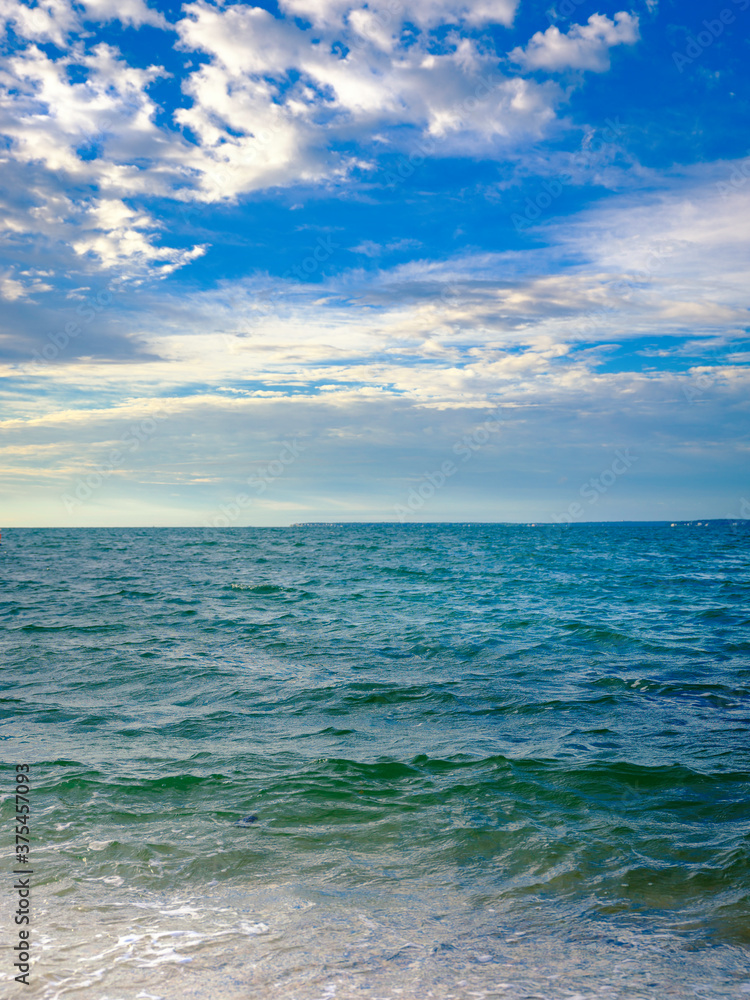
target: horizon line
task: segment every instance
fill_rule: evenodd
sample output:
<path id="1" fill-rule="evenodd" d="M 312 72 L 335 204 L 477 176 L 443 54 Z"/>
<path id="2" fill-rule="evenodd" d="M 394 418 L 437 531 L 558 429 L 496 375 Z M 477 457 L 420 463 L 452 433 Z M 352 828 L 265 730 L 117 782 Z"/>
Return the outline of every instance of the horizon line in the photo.
<path id="1" fill-rule="evenodd" d="M 744 522 L 750 519 L 741 517 L 708 518 L 702 517 L 673 519 L 626 519 L 591 521 L 478 521 L 470 520 L 448 521 L 414 521 L 406 522 L 396 521 L 318 521 L 296 522 L 284 525 L 236 525 L 172 524 L 137 525 L 129 524 L 90 525 L 12 525 L 0 527 L 0 531 L 31 530 L 103 530 L 118 529 L 122 530 L 161 529 L 197 530 L 215 531 L 253 529 L 260 530 L 285 530 L 290 528 L 309 527 L 384 526 L 405 527 L 444 526 L 491 526 L 557 527 L 566 528 L 599 525 L 695 525 Z"/>

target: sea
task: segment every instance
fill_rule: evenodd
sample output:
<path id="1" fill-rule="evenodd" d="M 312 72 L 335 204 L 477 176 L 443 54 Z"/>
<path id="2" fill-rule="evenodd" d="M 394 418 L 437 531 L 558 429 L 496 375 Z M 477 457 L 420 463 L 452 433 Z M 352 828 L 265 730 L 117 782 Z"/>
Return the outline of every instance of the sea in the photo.
<path id="1" fill-rule="evenodd" d="M 0 996 L 52 1000 L 474 1000 L 730 1000 L 750 998 L 750 521 L 622 524 L 314 524 L 275 528 L 14 529 L 2 533 L 2 744 L 3 944 L 17 943 L 15 870 L 30 871 L 30 984 L 15 981 L 14 951 L 3 948 Z M 14 859 L 16 766 L 28 767 L 29 863 Z"/>

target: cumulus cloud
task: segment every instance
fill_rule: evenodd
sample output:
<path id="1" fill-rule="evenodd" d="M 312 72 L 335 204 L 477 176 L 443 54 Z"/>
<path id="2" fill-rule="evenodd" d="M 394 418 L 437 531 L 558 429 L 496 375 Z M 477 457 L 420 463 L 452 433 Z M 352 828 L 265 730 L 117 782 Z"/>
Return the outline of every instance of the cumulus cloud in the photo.
<path id="1" fill-rule="evenodd" d="M 66 0 L 41 0 L 33 6 L 21 0 L 0 0 L 0 25 L 6 27 L 11 26 L 17 36 L 30 41 L 51 42 L 61 48 L 67 44 L 72 33 L 81 31 L 84 21 L 94 21 L 102 23 L 115 20 L 122 24 L 137 27 L 143 24 L 166 28 L 167 22 L 161 13 L 148 7 L 143 0 L 82 0 L 80 8 Z"/>
<path id="2" fill-rule="evenodd" d="M 414 0 L 407 7 L 397 0 L 382 2 L 376 1 L 366 6 L 373 20 L 381 27 L 399 26 L 405 19 L 422 27 L 431 27 L 442 24 L 454 24 L 467 23 L 472 25 L 493 24 L 511 26 L 519 0 L 474 0 L 470 2 L 451 0 Z M 281 0 L 280 8 L 293 16 L 303 18 L 318 26 L 339 26 L 348 16 L 360 15 L 365 8 L 356 9 L 350 0 Z"/>
<path id="3" fill-rule="evenodd" d="M 166 114 L 150 95 L 153 84 L 170 76 L 161 66 L 132 66 L 112 42 L 101 42 L 82 25 L 117 20 L 121 25 L 169 27 L 163 17 L 141 0 L 86 0 L 82 9 L 65 0 L 49 0 L 32 7 L 17 0 L 0 0 L 0 14 L 19 39 L 0 74 L 0 131 L 8 138 L 8 178 L 19 163 L 33 172 L 35 182 L 21 205 L 15 188 L 0 205 L 6 227 L 13 232 L 39 233 L 70 246 L 78 257 L 108 268 L 154 263 L 159 274 L 188 262 L 200 252 L 161 247 L 155 225 L 92 227 L 92 205 L 130 204 L 151 197 L 210 203 L 233 200 L 256 191 L 299 183 L 336 183 L 358 171 L 369 171 L 381 150 L 411 152 L 418 141 L 420 155 L 514 155 L 517 147 L 546 134 L 565 95 L 557 84 L 501 75 L 492 43 L 457 31 L 435 45 L 431 30 L 442 24 L 477 26 L 512 23 L 516 0 L 493 0 L 455 5 L 439 0 L 422 0 L 412 9 L 332 3 L 286 5 L 283 18 L 249 5 L 216 6 L 200 0 L 186 5 L 174 26 L 182 50 L 209 57 L 183 74 L 180 82 L 187 104 Z M 402 36 L 406 17 L 413 26 L 408 38 Z M 52 41 L 60 52 L 49 52 L 41 43 Z M 313 31 L 302 18 L 309 16 L 318 25 Z"/>
<path id="4" fill-rule="evenodd" d="M 12 158 L 64 173 L 77 183 L 95 184 L 105 197 L 155 195 L 208 202 L 225 200 L 273 186 L 334 181 L 372 164 L 368 148 L 375 133 L 382 148 L 411 150 L 420 136 L 441 142 L 440 151 L 452 155 L 514 155 L 515 147 L 542 136 L 553 124 L 564 94 L 555 84 L 499 74 L 492 44 L 458 33 L 434 45 L 429 29 L 442 24 L 511 24 L 516 0 L 493 0 L 461 5 L 438 0 L 423 0 L 408 11 L 397 5 L 353 8 L 350 3 L 292 0 L 283 7 L 285 18 L 245 4 L 218 7 L 201 0 L 186 5 L 174 27 L 184 51 L 205 53 L 210 60 L 183 76 L 182 88 L 191 103 L 174 111 L 175 128 L 170 129 L 147 91 L 166 72 L 158 66 L 139 68 L 129 65 L 111 44 L 65 40 L 80 24 L 80 12 L 64 0 L 54 0 L 33 8 L 12 0 L 0 0 L 5 18 L 30 44 L 14 54 L 2 82 L 6 89 L 2 130 L 11 140 Z M 628 29 L 637 32 L 637 22 L 624 12 L 613 23 L 598 15 L 565 38 L 565 43 L 601 60 L 600 47 L 627 40 Z M 85 17 L 167 27 L 165 20 L 141 0 L 85 0 Z M 55 58 L 33 43 L 52 39 L 65 53 Z M 406 16 L 418 29 L 405 40 L 401 35 Z M 422 141 L 419 155 L 429 155 L 437 148 Z M 358 141 L 362 153 L 339 151 Z M 308 30 L 304 17 L 316 22 L 316 31 Z"/>
<path id="5" fill-rule="evenodd" d="M 367 155 L 338 152 L 340 146 L 360 142 L 366 150 L 375 131 L 389 148 L 411 148 L 419 135 L 440 139 L 444 152 L 465 156 L 502 147 L 506 156 L 516 143 L 540 137 L 554 121 L 563 93 L 553 84 L 499 75 L 493 49 L 471 37 L 458 37 L 433 48 L 429 28 L 442 23 L 510 23 L 516 3 L 502 0 L 460 6 L 425 0 L 407 14 L 420 28 L 416 37 L 401 39 L 405 8 L 352 8 L 350 4 L 313 5 L 322 27 L 316 34 L 294 17 L 279 18 L 262 9 L 244 5 L 218 7 L 200 0 L 187 5 L 174 26 L 184 51 L 205 53 L 210 60 L 182 77 L 182 89 L 191 102 L 174 113 L 176 128 L 168 128 L 148 90 L 166 72 L 158 66 L 140 68 L 129 65 L 112 44 L 85 40 L 77 10 L 63 0 L 32 8 L 12 0 L 0 0 L 6 18 L 30 44 L 14 53 L 1 80 L 5 90 L 2 130 L 11 140 L 12 158 L 66 173 L 75 182 L 96 185 L 107 196 L 157 195 L 209 202 L 229 199 L 268 187 L 339 179 L 371 165 Z M 145 23 L 166 27 L 166 22 L 140 0 L 86 0 L 85 16 L 135 25 Z M 34 43 L 52 40 L 64 53 L 55 57 Z M 286 7 L 286 14 L 303 16 L 303 7 Z M 78 40 L 67 41 L 77 28 Z"/>
<path id="6" fill-rule="evenodd" d="M 209 201 L 268 186 L 343 176 L 354 167 L 367 167 L 366 159 L 331 152 L 338 144 L 359 140 L 368 143 L 375 129 L 393 147 L 422 134 L 442 139 L 451 153 L 460 155 L 499 145 L 508 150 L 514 141 L 541 136 L 555 118 L 555 109 L 564 97 L 555 85 L 498 75 L 494 54 L 466 36 L 441 51 L 433 51 L 426 35 L 401 44 L 398 18 L 378 19 L 377 8 L 350 11 L 345 23 L 333 22 L 334 7 L 315 5 L 322 27 L 320 38 L 293 20 L 280 20 L 261 8 L 234 6 L 222 10 L 200 0 L 187 6 L 177 27 L 183 48 L 208 53 L 211 61 L 188 76 L 183 87 L 193 100 L 192 107 L 178 110 L 177 121 L 199 139 L 202 161 L 196 155 L 190 165 L 201 172 L 199 197 Z"/>
<path id="7" fill-rule="evenodd" d="M 94 201 L 79 223 L 81 236 L 72 242 L 73 248 L 78 255 L 94 255 L 105 269 L 117 269 L 122 274 L 134 275 L 151 272 L 163 277 L 205 253 L 205 247 L 197 246 L 187 250 L 181 250 L 154 245 L 152 232 L 159 226 L 149 215 L 132 210 L 120 198 Z"/>
<path id="8" fill-rule="evenodd" d="M 102 155 L 81 156 L 84 148 L 96 155 L 97 146 L 111 142 L 130 144 L 132 153 L 153 152 L 159 134 L 152 121 L 157 108 L 146 93 L 148 86 L 164 72 L 157 67 L 142 69 L 129 66 L 112 46 L 100 42 L 88 52 L 75 49 L 56 60 L 33 44 L 8 60 L 8 68 L 0 79 L 4 90 L 2 130 L 12 141 L 12 157 L 26 163 L 40 163 L 52 171 L 65 170 L 77 180 L 95 182 L 114 167 L 113 161 Z M 121 184 L 134 183 L 138 171 L 131 162 L 126 169 L 129 176 L 121 178 Z M 151 140 L 151 150 L 144 149 L 144 140 Z M 77 72 L 81 79 L 72 78 Z"/>
<path id="9" fill-rule="evenodd" d="M 71 31 L 80 25 L 79 19 L 69 0 L 43 0 L 34 6 L 15 0 L 0 0 L 0 24 L 6 31 L 10 26 L 17 35 L 24 39 L 42 42 L 51 42 L 61 48 L 65 45 Z"/>
<path id="10" fill-rule="evenodd" d="M 195 258 L 199 250 L 185 252 L 155 245 L 158 226 L 143 213 L 127 208 L 121 198 L 171 192 L 169 157 L 161 132 L 154 122 L 157 109 L 146 88 L 164 72 L 158 66 L 141 69 L 128 65 L 114 47 L 100 42 L 86 52 L 77 46 L 56 59 L 33 43 L 10 58 L 0 80 L 4 93 L 0 111 L 0 127 L 11 142 L 5 174 L 9 185 L 0 224 L 12 232 L 30 232 L 72 247 L 76 254 L 90 254 L 108 268 L 119 262 L 125 278 L 134 264 L 139 274 L 148 260 L 159 262 L 158 272 L 162 274 Z M 24 166 L 26 185 L 14 168 Z M 130 218 L 130 225 L 122 225 L 125 212 Z M 151 161 L 151 167 L 144 169 L 142 160 Z M 25 192 L 20 206 L 18 191 Z M 179 137 L 172 144 L 185 145 Z"/>
<path id="11" fill-rule="evenodd" d="M 146 24 L 162 28 L 167 28 L 167 21 L 162 14 L 156 10 L 149 8 L 143 0 L 82 0 L 87 19 L 103 22 L 118 20 L 124 25 L 131 25 L 135 27 Z"/>
<path id="12" fill-rule="evenodd" d="M 638 17 L 622 10 L 614 15 L 614 20 L 610 20 L 606 15 L 592 14 L 585 25 L 573 25 L 565 35 L 553 24 L 544 32 L 536 32 L 525 49 L 518 47 L 510 53 L 510 58 L 528 70 L 541 70 L 556 72 L 570 69 L 603 72 L 610 68 L 610 49 L 619 44 L 634 44 L 639 38 Z"/>

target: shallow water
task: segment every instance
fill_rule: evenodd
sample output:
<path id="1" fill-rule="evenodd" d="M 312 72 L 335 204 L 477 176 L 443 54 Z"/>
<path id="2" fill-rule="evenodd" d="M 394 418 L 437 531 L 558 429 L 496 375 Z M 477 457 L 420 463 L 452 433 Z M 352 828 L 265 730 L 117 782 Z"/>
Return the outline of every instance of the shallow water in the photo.
<path id="1" fill-rule="evenodd" d="M 3 580 L 3 793 L 11 787 L 15 762 L 32 764 L 35 960 L 28 997 L 98 1000 L 217 998 L 551 998 L 738 998 L 749 994 L 750 791 L 750 526 L 716 522 L 697 525 L 419 526 L 359 525 L 279 529 L 19 530 L 6 532 L 0 551 Z M 2 807 L 4 844 L 12 834 L 13 805 L 6 794 Z M 234 825 L 251 812 L 257 823 Z"/>

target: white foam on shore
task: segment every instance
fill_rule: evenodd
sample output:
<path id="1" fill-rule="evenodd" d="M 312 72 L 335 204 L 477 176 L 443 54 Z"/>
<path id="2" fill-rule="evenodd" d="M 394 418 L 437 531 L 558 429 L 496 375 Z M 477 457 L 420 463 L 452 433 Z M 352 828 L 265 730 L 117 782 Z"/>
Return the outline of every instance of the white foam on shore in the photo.
<path id="1" fill-rule="evenodd" d="M 729 945 L 694 950 L 677 936 L 631 925 L 581 921 L 515 926 L 491 908 L 466 910 L 464 898 L 440 892 L 429 899 L 406 893 L 374 898 L 371 910 L 363 906 L 362 894 L 348 896 L 323 885 L 257 890 L 214 886 L 198 897 L 139 893 L 137 898 L 83 899 L 48 897 L 37 910 L 39 926 L 45 925 L 44 949 L 33 964 L 32 987 L 23 994 L 34 1000 L 206 1000 L 246 1000 L 250 994 L 268 1000 L 511 1000 L 696 1000 L 733 1000 L 749 991 L 745 952 Z"/>

